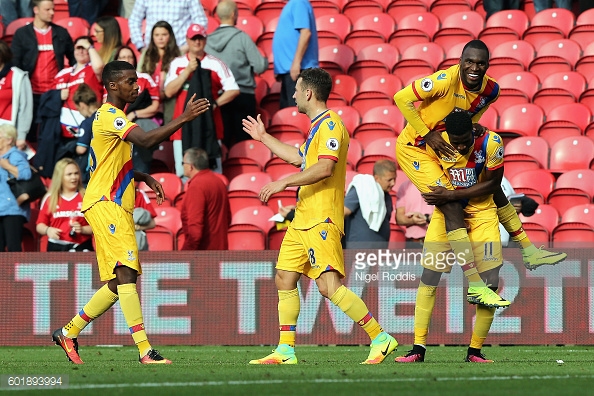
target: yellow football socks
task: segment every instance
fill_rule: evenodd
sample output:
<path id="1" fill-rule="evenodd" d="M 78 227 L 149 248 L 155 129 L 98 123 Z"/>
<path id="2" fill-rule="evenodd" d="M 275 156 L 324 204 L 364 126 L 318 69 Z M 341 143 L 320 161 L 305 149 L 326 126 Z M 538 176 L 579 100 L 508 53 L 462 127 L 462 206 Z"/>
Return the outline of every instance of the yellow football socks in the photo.
<path id="1" fill-rule="evenodd" d="M 368 334 L 371 340 L 374 340 L 383 330 L 375 318 L 371 314 L 362 299 L 342 284 L 331 297 L 330 300 L 344 312 L 353 320 L 357 322 Z"/>
<path id="2" fill-rule="evenodd" d="M 66 337 L 73 338 L 77 338 L 79 334 L 90 322 L 98 317 L 111 308 L 118 299 L 118 295 L 113 293 L 106 284 L 96 292 L 84 307 L 63 329 L 63 333 Z"/>
<path id="3" fill-rule="evenodd" d="M 414 327 L 414 344 L 425 346 L 427 338 L 428 330 L 436 298 L 436 292 L 437 286 L 432 286 L 426 285 L 422 282 L 420 282 L 417 292 L 415 308 Z"/>
<path id="4" fill-rule="evenodd" d="M 537 248 L 531 242 L 523 228 L 522 223 L 512 204 L 508 202 L 508 204 L 501 208 L 497 208 L 497 212 L 499 220 L 509 234 L 512 239 L 519 244 L 522 250 L 523 254 L 528 256 L 536 252 Z"/>
<path id="5" fill-rule="evenodd" d="M 286 344 L 292 347 L 295 345 L 296 331 L 296 326 L 300 310 L 300 301 L 298 289 L 291 290 L 278 290 L 279 301 L 278 305 L 280 337 L 279 344 Z"/>
<path id="6" fill-rule="evenodd" d="M 128 284 L 122 284 L 117 286 L 118 293 L 120 301 L 121 308 L 126 321 L 135 343 L 137 345 L 141 357 L 145 355 L 152 348 L 148 341 L 144 326 L 142 312 L 139 298 L 135 283 L 130 283 Z"/>
<path id="7" fill-rule="evenodd" d="M 455 230 L 454 230 L 447 233 L 447 238 L 461 266 L 465 276 L 468 280 L 471 287 L 479 287 L 486 286 L 480 277 L 474 262 L 474 256 L 471 243 L 470 242 L 466 228 L 460 228 Z"/>
<path id="8" fill-rule="evenodd" d="M 496 308 L 491 308 L 480 305 L 476 305 L 476 318 L 471 340 L 470 347 L 471 348 L 481 349 L 486 338 L 494 318 L 494 315 Z"/>

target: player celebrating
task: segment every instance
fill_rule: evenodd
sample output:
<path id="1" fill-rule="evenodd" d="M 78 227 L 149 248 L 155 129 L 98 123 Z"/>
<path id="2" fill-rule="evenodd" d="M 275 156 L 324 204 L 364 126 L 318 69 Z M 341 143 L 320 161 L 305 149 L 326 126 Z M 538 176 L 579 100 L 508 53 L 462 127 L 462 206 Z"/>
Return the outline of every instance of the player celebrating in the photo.
<path id="1" fill-rule="evenodd" d="M 276 155 L 294 166 L 301 166 L 301 172 L 265 185 L 260 192 L 261 201 L 267 202 L 271 195 L 284 190 L 290 186 L 299 186 L 299 196 L 294 219 L 288 229 L 281 246 L 277 263 L 275 280 L 279 297 L 278 309 L 279 313 L 280 337 L 278 347 L 269 355 L 263 358 L 250 361 L 250 364 L 297 364 L 294 348 L 297 319 L 300 311 L 300 301 L 297 284 L 302 274 L 315 280 L 321 294 L 329 299 L 367 332 L 372 341 L 369 356 L 362 364 L 378 364 L 397 348 L 398 342 L 383 330 L 361 299 L 353 292 L 340 283 L 345 274 L 341 238 L 344 233 L 344 193 L 349 135 L 340 117 L 325 106 L 332 87 L 332 77 L 322 68 L 311 68 L 303 71 L 297 79 L 294 97 L 299 112 L 304 113 L 312 120 L 307 140 L 299 149 L 279 141 L 267 133 L 259 115 L 256 120 L 252 117 L 243 120 L 244 130 L 254 139 L 263 143 Z"/>
<path id="2" fill-rule="evenodd" d="M 499 86 L 493 79 L 486 75 L 489 57 L 488 47 L 481 40 L 472 40 L 464 47 L 459 64 L 415 81 L 395 94 L 394 100 L 408 122 L 397 141 L 396 156 L 400 167 L 422 193 L 430 192 L 434 186 L 442 186 L 452 189 L 449 179 L 444 173 L 439 163 L 427 154 L 426 146 L 431 147 L 438 154 L 440 159 L 446 162 L 453 162 L 456 154 L 455 149 L 441 138 L 445 117 L 454 110 L 466 111 L 477 123 L 490 104 L 498 98 Z M 469 281 L 467 301 L 490 306 L 505 306 L 510 304 L 486 286 L 477 272 L 467 232 L 464 224 L 462 208 L 458 202 L 449 202 L 438 206 L 445 218 L 447 237 L 457 256 L 463 257 L 466 264 L 462 268 Z M 525 267 L 531 270 L 543 265 L 553 265 L 565 259 L 567 255 L 563 253 L 555 253 L 536 248 L 530 241 L 523 229 L 521 222 L 515 210 L 499 187 L 493 197 L 496 205 L 499 220 L 515 241 L 521 245 Z M 417 101 L 423 101 L 417 109 L 413 103 Z"/>
<path id="3" fill-rule="evenodd" d="M 185 123 L 193 120 L 209 108 L 207 99 L 194 100 L 194 95 L 188 102 L 184 113 L 174 121 L 147 133 L 128 119 L 122 109 L 129 103 L 133 103 L 138 96 L 137 74 L 134 67 L 127 62 L 115 61 L 106 65 L 101 76 L 108 93 L 107 102 L 98 110 L 93 123 L 93 139 L 90 146 L 91 176 L 83 201 L 82 210 L 86 219 L 91 226 L 96 242 L 97 258 L 101 280 L 107 283 L 97 291 L 80 312 L 64 327 L 53 332 L 53 339 L 66 353 L 69 360 L 76 364 L 83 364 L 78 352 L 77 336 L 90 322 L 104 313 L 119 299 L 122 311 L 139 352 L 139 361 L 143 364 L 171 364 L 170 360 L 163 358 L 149 343 L 145 330 L 140 302 L 136 287 L 137 276 L 141 274 L 133 217 L 135 197 L 135 180 L 143 181 L 156 193 L 158 205 L 164 200 L 164 193 L 161 185 L 149 175 L 133 170 L 132 157 L 132 143 L 148 148 L 165 140 Z"/>
<path id="4" fill-rule="evenodd" d="M 497 291 L 500 269 L 502 265 L 502 254 L 496 204 L 493 200 L 493 193 L 501 183 L 503 175 L 503 143 L 499 135 L 491 132 L 474 139 L 472 120 L 466 112 L 455 112 L 447 116 L 445 126 L 447 133 L 444 137 L 458 152 L 455 158 L 447 161 L 439 159 L 455 190 L 449 190 L 442 187 L 423 195 L 434 204 L 441 204 L 448 201 L 462 201 L 466 203 L 464 210 L 465 221 L 469 229 L 468 234 L 472 246 L 478 272 L 493 291 Z M 422 266 L 424 267 L 417 293 L 414 324 L 414 348 L 405 356 L 398 357 L 394 360 L 401 363 L 420 362 L 424 361 L 428 329 L 436 297 L 436 291 L 442 272 L 451 272 L 451 265 L 435 260 L 451 249 L 446 235 L 444 214 L 437 208 L 435 210 L 424 241 Z M 476 319 L 471 341 L 466 358 L 466 362 L 490 363 L 480 352 L 492 322 L 498 303 L 492 306 L 476 305 Z M 430 147 L 426 149 L 436 160 L 439 158 Z"/>

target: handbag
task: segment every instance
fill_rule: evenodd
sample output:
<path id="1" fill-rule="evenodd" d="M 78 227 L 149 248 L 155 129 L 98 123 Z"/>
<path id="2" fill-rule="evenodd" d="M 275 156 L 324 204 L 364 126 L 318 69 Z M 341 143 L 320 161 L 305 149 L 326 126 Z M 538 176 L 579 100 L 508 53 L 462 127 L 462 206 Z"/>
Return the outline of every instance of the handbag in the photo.
<path id="1" fill-rule="evenodd" d="M 18 180 L 15 178 L 10 178 L 7 182 L 19 205 L 36 200 L 44 196 L 47 192 L 46 187 L 42 180 L 38 172 L 34 167 L 30 166 L 31 170 L 31 177 L 27 180 Z"/>

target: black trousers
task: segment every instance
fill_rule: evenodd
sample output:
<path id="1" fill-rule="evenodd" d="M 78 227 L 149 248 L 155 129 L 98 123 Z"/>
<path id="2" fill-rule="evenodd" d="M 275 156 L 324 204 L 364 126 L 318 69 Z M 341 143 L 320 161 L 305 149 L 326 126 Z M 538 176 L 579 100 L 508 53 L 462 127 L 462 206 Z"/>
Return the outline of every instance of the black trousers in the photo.
<path id="1" fill-rule="evenodd" d="M 22 252 L 22 243 L 23 227 L 26 222 L 26 218 L 20 215 L 8 215 L 6 216 L 0 216 L 0 252 L 4 252 L 6 250 L 9 252 Z"/>
<path id="2" fill-rule="evenodd" d="M 221 114 L 223 119 L 224 129 L 224 135 L 223 142 L 227 148 L 238 142 L 251 139 L 251 137 L 247 133 L 243 131 L 242 120 L 248 116 L 248 115 L 256 118 L 256 103 L 255 94 L 240 93 L 234 100 L 220 107 Z"/>
<path id="3" fill-rule="evenodd" d="M 291 77 L 290 72 L 285 74 L 281 74 L 276 77 L 280 79 L 281 84 L 280 101 L 280 109 L 288 107 L 296 106 L 296 102 L 293 98 L 295 91 L 296 82 Z"/>

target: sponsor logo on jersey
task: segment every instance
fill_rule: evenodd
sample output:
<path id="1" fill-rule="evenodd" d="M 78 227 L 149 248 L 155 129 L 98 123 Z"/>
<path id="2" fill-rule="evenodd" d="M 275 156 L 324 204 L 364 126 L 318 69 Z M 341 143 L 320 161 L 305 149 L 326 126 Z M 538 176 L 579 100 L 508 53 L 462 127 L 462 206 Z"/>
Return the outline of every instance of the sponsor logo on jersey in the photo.
<path id="1" fill-rule="evenodd" d="M 450 179 L 453 186 L 458 187 L 467 188 L 477 183 L 476 173 L 474 168 L 453 168 L 449 169 Z"/>
<path id="2" fill-rule="evenodd" d="M 339 143 L 337 139 L 335 138 L 332 138 L 328 139 L 326 144 L 327 148 L 333 151 L 337 151 L 339 148 Z"/>
<path id="3" fill-rule="evenodd" d="M 480 164 L 478 163 L 483 163 L 485 162 L 485 158 L 483 154 L 482 150 L 478 150 L 474 152 L 475 159 L 475 163 Z"/>
<path id="4" fill-rule="evenodd" d="M 414 161 L 412 164 L 414 168 L 414 169 L 418 171 L 420 168 L 420 163 L 418 161 Z"/>
<path id="5" fill-rule="evenodd" d="M 433 86 L 433 81 L 429 78 L 425 78 L 421 81 L 420 86 L 421 84 L 421 89 L 426 92 L 430 92 L 432 90 Z"/>
<path id="6" fill-rule="evenodd" d="M 108 227 L 111 234 L 115 234 L 116 228 L 114 224 L 109 224 L 109 226 Z"/>
<path id="7" fill-rule="evenodd" d="M 332 130 L 335 128 L 336 124 L 332 121 L 328 121 L 327 124 L 329 129 Z"/>
<path id="8" fill-rule="evenodd" d="M 437 80 L 445 80 L 447 76 L 446 73 L 441 73 L 437 78 Z"/>
<path id="9" fill-rule="evenodd" d="M 113 124 L 115 129 L 117 130 L 121 130 L 125 127 L 126 123 L 126 119 L 125 121 L 124 118 L 120 117 L 118 117 L 114 120 Z"/>

